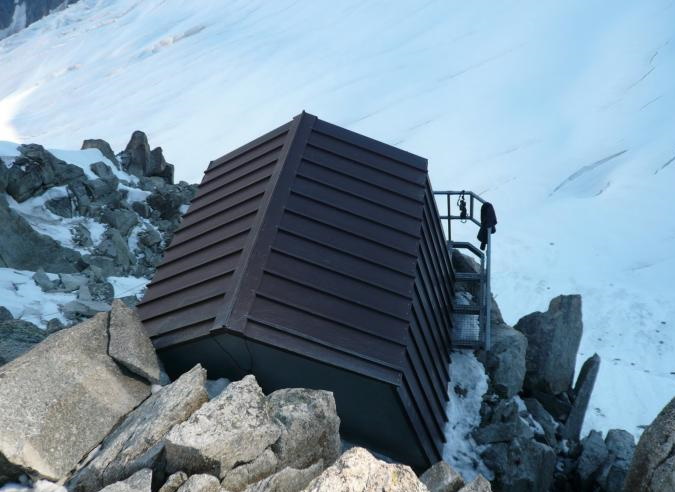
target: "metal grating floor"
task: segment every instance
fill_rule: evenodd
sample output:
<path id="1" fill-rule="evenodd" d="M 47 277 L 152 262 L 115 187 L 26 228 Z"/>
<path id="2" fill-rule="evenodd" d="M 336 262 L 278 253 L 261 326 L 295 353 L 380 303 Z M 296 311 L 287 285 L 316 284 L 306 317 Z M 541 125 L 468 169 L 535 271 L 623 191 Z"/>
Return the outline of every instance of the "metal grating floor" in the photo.
<path id="1" fill-rule="evenodd" d="M 458 345 L 465 345 L 470 346 L 479 345 L 481 342 L 481 335 L 479 315 L 473 314 L 455 314 L 453 317 L 453 344 Z"/>

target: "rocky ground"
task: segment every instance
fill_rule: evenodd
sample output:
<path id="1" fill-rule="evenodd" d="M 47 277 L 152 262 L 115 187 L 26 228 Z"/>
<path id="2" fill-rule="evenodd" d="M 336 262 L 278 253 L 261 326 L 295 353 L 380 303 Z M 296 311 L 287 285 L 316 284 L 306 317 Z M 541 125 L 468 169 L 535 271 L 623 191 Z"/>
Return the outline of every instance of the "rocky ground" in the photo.
<path id="1" fill-rule="evenodd" d="M 468 485 L 448 464 L 440 462 L 419 477 L 408 467 L 379 460 L 362 447 L 343 448 L 339 433 L 340 421 L 331 392 L 297 388 L 279 390 L 265 396 L 252 374 L 209 393 L 205 370 L 198 365 L 172 382 L 168 381 L 134 310 L 115 300 L 110 312 L 103 312 L 86 321 L 53 334 L 26 353 L 0 368 L 0 483 L 15 481 L 24 484 L 22 489 L 119 492 L 198 492 L 282 492 L 286 491 L 329 492 L 352 491 L 375 492 L 490 492 L 490 484 L 481 475 Z M 5 485 L 4 492 L 20 489 L 22 485 Z"/>
<path id="2" fill-rule="evenodd" d="M 125 150 L 116 154 L 104 140 L 85 140 L 81 152 L 51 152 L 36 144 L 0 147 L 0 220 L 3 232 L 0 236 L 0 324 L 0 363 L 10 361 L 49 333 L 109 309 L 113 298 L 120 297 L 133 306 L 151 276 L 197 187 L 183 182 L 173 184 L 173 166 L 167 163 L 160 148 L 151 149 L 144 133 L 135 132 Z M 54 155 L 63 155 L 69 162 Z"/>
<path id="3" fill-rule="evenodd" d="M 480 426 L 471 436 L 476 442 L 484 463 L 494 475 L 492 485 L 494 490 L 514 492 L 537 491 L 571 492 L 576 491 L 621 491 L 635 448 L 634 436 L 624 430 L 613 429 L 604 437 L 594 430 L 582 439 L 580 433 L 600 364 L 600 358 L 596 353 L 586 361 L 574 382 L 575 360 L 583 332 L 580 296 L 570 295 L 553 298 L 547 311 L 532 313 L 520 319 L 514 327 L 508 326 L 502 318 L 497 304 L 493 299 L 492 322 L 492 346 L 490 352 L 478 355 L 484 362 L 490 387 L 483 397 Z M 459 270 L 470 271 L 476 268 L 468 258 L 456 252 L 452 261 Z M 456 383 L 461 391 L 461 380 Z"/>

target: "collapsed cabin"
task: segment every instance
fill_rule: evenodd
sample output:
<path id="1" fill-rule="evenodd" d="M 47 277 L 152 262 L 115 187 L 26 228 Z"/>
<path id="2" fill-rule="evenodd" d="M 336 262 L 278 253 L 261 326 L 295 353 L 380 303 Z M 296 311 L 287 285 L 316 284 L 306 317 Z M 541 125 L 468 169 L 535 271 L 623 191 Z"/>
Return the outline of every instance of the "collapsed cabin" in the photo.
<path id="1" fill-rule="evenodd" d="M 290 122 L 212 162 L 139 307 L 139 312 L 169 374 L 174 377 L 201 362 L 211 377 L 239 378 L 252 372 L 266 392 L 285 387 L 321 388 L 334 392 L 343 437 L 421 469 L 441 459 L 444 436 L 452 327 L 450 260 L 428 176 L 425 159 L 302 113 Z"/>

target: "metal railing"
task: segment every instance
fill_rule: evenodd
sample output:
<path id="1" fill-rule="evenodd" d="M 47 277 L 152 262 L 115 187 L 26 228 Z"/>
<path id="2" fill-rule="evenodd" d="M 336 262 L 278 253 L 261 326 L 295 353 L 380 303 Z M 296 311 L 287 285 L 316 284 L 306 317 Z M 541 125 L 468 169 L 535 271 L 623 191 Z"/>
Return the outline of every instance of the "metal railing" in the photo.
<path id="1" fill-rule="evenodd" d="M 490 283 L 491 263 L 491 233 L 487 231 L 487 245 L 484 253 L 470 242 L 452 241 L 452 220 L 470 221 L 481 228 L 480 216 L 476 217 L 477 209 L 476 201 L 482 206 L 486 201 L 476 194 L 470 191 L 434 191 L 434 196 L 445 196 L 446 206 L 446 215 L 440 215 L 441 221 L 445 223 L 449 251 L 452 256 L 452 249 L 461 249 L 471 252 L 479 261 L 480 267 L 477 275 L 464 272 L 456 272 L 453 265 L 453 273 L 455 281 L 479 283 L 478 304 L 467 303 L 467 298 L 457 297 L 453 301 L 453 345 L 458 347 L 483 348 L 489 351 L 491 344 L 491 287 Z M 462 195 L 468 200 L 468 206 L 466 210 L 466 215 L 462 215 L 460 209 L 458 214 L 453 214 L 452 197 L 458 197 Z"/>

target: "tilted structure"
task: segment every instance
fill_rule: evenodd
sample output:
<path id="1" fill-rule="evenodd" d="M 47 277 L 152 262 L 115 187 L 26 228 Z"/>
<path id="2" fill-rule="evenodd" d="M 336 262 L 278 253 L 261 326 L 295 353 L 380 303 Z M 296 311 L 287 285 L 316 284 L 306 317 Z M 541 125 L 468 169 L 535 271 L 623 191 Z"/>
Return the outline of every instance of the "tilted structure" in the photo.
<path id="1" fill-rule="evenodd" d="M 266 391 L 287 387 L 323 388 L 334 392 L 345 438 L 422 469 L 441 459 L 446 411 L 452 326 L 450 260 L 429 181 L 425 159 L 302 113 L 290 122 L 211 163 L 191 205 L 139 307 L 140 315 L 169 373 L 174 376 L 201 362 L 212 378 L 222 376 L 235 379 L 252 372 Z"/>

